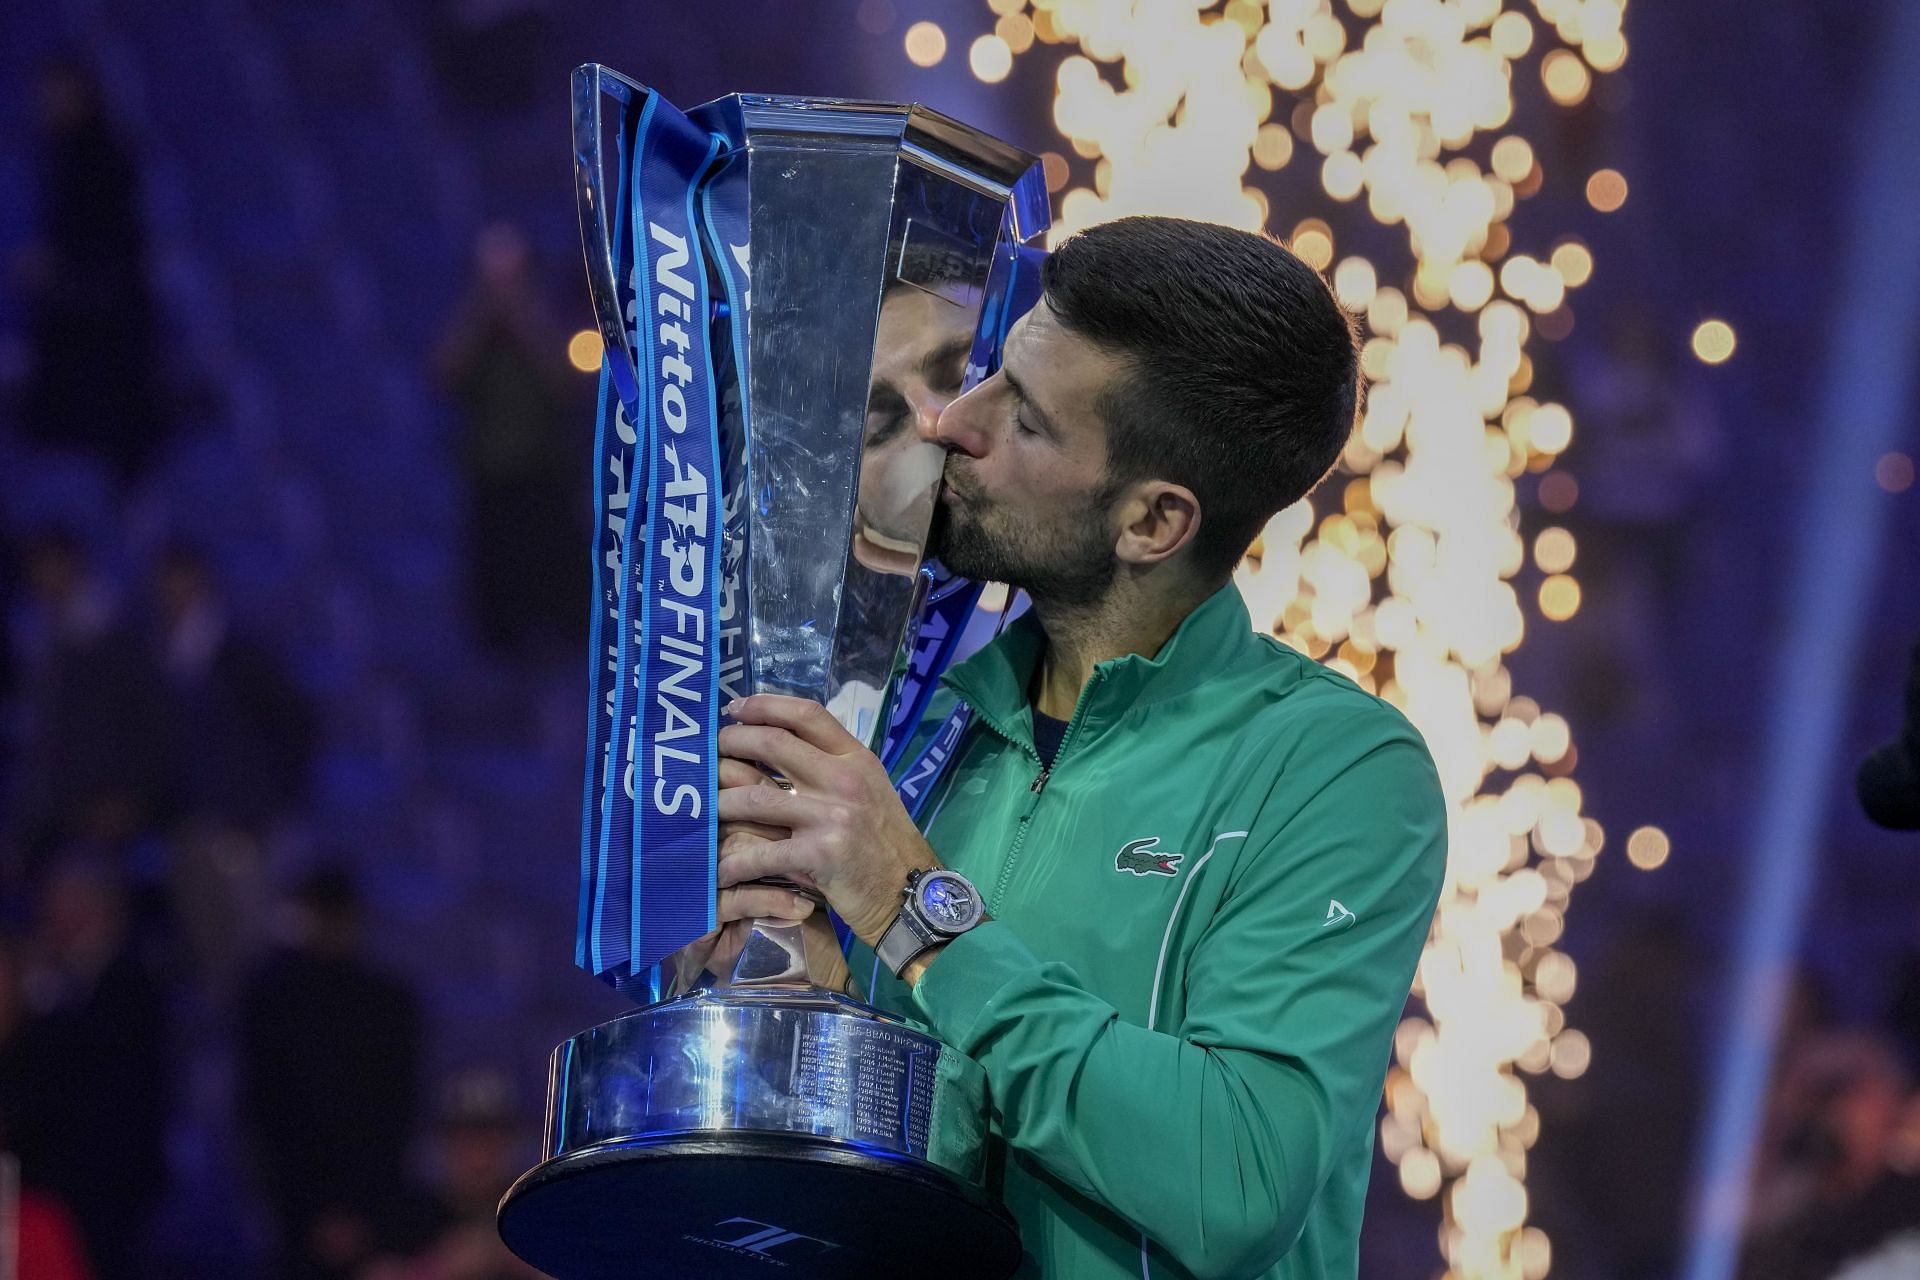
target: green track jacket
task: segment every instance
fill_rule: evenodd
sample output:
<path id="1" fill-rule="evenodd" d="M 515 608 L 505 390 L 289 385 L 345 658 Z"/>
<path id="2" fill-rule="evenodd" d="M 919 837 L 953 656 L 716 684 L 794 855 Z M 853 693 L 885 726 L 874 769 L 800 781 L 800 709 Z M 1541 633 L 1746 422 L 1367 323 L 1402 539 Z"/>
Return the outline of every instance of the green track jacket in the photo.
<path id="1" fill-rule="evenodd" d="M 1104 1277 L 1352 1277 L 1386 1059 L 1445 875 L 1446 807 L 1425 742 L 1395 708 L 1268 637 L 1255 635 L 1237 590 L 1228 585 L 1191 614 L 1155 659 L 1132 655 L 1101 663 L 1084 689 L 1051 770 L 1040 770 L 1026 690 L 1046 640 L 1031 615 L 950 672 L 919 730 L 924 740 L 963 696 L 976 714 L 924 825 L 939 858 L 981 887 L 992 919 L 949 945 L 910 993 L 856 941 L 849 963 L 875 1003 L 921 1022 L 984 1069 L 993 1107 L 990 1167 L 1023 1235 L 1023 1275 L 1082 1280 Z"/>

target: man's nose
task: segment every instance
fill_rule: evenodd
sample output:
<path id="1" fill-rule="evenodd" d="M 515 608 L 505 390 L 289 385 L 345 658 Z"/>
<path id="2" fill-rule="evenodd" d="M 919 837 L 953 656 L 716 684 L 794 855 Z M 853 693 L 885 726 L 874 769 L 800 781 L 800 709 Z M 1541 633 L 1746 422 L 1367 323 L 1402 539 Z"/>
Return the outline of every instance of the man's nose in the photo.
<path id="1" fill-rule="evenodd" d="M 986 438 L 978 424 L 981 417 L 981 387 L 977 386 L 941 407 L 917 415 L 922 438 L 951 451 L 958 451 L 977 457 L 984 452 Z"/>
<path id="2" fill-rule="evenodd" d="M 924 388 L 911 400 L 914 427 L 919 438 L 926 442 L 938 442 L 940 430 L 939 422 L 942 415 L 951 405 L 952 399 Z"/>

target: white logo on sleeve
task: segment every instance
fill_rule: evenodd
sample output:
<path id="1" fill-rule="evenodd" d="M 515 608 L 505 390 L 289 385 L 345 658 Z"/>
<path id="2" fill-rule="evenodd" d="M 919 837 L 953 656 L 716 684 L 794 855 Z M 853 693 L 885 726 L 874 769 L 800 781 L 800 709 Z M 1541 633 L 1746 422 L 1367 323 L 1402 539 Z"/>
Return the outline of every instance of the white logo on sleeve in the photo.
<path id="1" fill-rule="evenodd" d="M 1326 915 L 1321 926 L 1322 930 L 1340 931 L 1352 926 L 1357 920 L 1357 915 L 1338 901 L 1338 899 L 1330 900 Z"/>

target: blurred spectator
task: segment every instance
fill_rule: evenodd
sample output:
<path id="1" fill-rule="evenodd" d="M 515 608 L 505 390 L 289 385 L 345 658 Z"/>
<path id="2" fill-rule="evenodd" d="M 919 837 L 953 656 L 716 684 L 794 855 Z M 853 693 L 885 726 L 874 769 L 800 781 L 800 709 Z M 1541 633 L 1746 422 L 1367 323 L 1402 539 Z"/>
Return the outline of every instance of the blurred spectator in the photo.
<path id="1" fill-rule="evenodd" d="M 376 1254 L 391 1218 L 406 1206 L 404 1167 L 415 1123 L 420 1078 L 421 1016 L 413 991 L 374 969 L 362 956 L 363 903 L 356 883 L 346 871 L 329 867 L 308 878 L 296 895 L 295 942 L 267 962 L 243 995 L 239 1051 L 241 1110 L 280 1239 L 280 1276 L 294 1278 L 347 1277 Z"/>
<path id="2" fill-rule="evenodd" d="M 95 570 L 77 537 L 54 531 L 32 539 L 22 551 L 29 607 L 15 617 L 16 678 L 21 689 L 21 738 L 10 825 L 34 867 L 58 847 L 75 840 L 120 847 L 164 818 L 169 792 L 165 708 L 156 666 L 136 631 L 122 624 L 115 595 Z"/>
<path id="3" fill-rule="evenodd" d="M 19 1114 L 23 1106 L 25 1064 L 23 1060 L 22 1043 L 27 1012 L 25 1002 L 24 963 L 20 948 L 10 936 L 0 932 L 0 1150 L 12 1151 L 16 1134 L 10 1120 Z"/>
<path id="4" fill-rule="evenodd" d="M 152 589 L 159 627 L 158 648 L 168 694 L 167 717 L 179 766 L 180 804 L 195 819 L 234 824 L 260 835 L 305 800 L 317 719 L 312 705 L 268 649 L 237 631 L 208 562 L 194 549 L 175 544 L 162 553 L 153 571 Z"/>
<path id="5" fill-rule="evenodd" d="M 42 196 L 39 237 L 25 261 L 29 357 L 21 414 L 25 435 L 39 444 L 96 453 L 124 480 L 137 479 L 156 456 L 168 433 L 169 416 L 159 372 L 158 331 L 150 290 L 138 171 L 133 155 L 111 123 L 98 80 L 77 61 L 62 60 L 44 70 L 39 88 L 39 121 L 42 138 L 39 186 Z"/>
<path id="6" fill-rule="evenodd" d="M 1892 1161 L 1908 1101 L 1908 1082 L 1897 1055 L 1880 1035 L 1858 1032 L 1835 1032 L 1810 1040 L 1785 1064 L 1770 1106 L 1769 1127 L 1753 1197 L 1753 1222 L 1739 1272 L 1741 1280 L 1827 1280 L 1849 1261 L 1867 1255 L 1906 1232 L 1920 1230 L 1920 1176 L 1895 1168 Z"/>
<path id="7" fill-rule="evenodd" d="M 528 1162 L 524 1119 L 511 1104 L 510 1088 L 502 1075 L 483 1071 L 464 1074 L 452 1082 L 434 1146 L 435 1185 L 421 1213 L 422 1236 L 366 1268 L 358 1280 L 534 1280 L 543 1274 L 519 1261 L 503 1244 L 494 1221 L 499 1199 Z"/>
<path id="8" fill-rule="evenodd" d="M 224 822 L 199 820 L 187 823 L 174 834 L 169 851 L 167 897 L 169 921 L 198 995 L 205 997 L 205 1009 L 220 1015 L 232 1010 L 237 992 L 254 969 L 271 936 L 272 898 L 268 883 L 267 850 L 259 838 L 239 827 Z"/>
<path id="9" fill-rule="evenodd" d="M 470 600 L 482 638 L 497 654 L 521 655 L 547 641 L 571 636 L 585 617 L 588 588 L 582 549 L 589 545 L 573 499 L 585 472 L 588 432 L 583 379 L 565 362 L 567 334 L 551 317 L 539 293 L 528 244 L 517 229 L 498 223 L 482 231 L 475 245 L 475 282 L 458 309 L 436 355 L 437 373 L 463 418 L 460 457 L 468 483 L 468 576 Z"/>
<path id="10" fill-rule="evenodd" d="M 85 1252 L 70 1217 L 56 1200 L 31 1188 L 21 1186 L 12 1211 L 16 1234 L 13 1246 L 17 1275 L 23 1280 L 90 1280 L 94 1273 L 88 1267 Z"/>
<path id="11" fill-rule="evenodd" d="M 0 1154 L 0 1197 L 0 1223 L 11 1207 L 17 1275 L 28 1280 L 86 1280 L 91 1276 L 80 1239 L 69 1212 L 57 1199 L 25 1181 L 13 1150 L 12 1119 L 24 1110 L 21 1045 L 25 1013 L 21 958 L 13 939 L 0 934 Z"/>
<path id="12" fill-rule="evenodd" d="M 526 1135 L 525 1118 L 514 1108 L 511 1087 L 505 1075 L 490 1071 L 474 1071 L 458 1076 L 447 1090 L 435 1152 L 436 1196 L 449 1219 L 457 1223 L 484 1223 L 491 1229 L 498 1203 L 512 1181 L 521 1173 Z"/>
<path id="13" fill-rule="evenodd" d="M 100 1280 L 138 1280 L 148 1274 L 147 1225 L 166 1184 L 165 1143 L 171 1108 L 167 1023 L 162 991 L 132 946 L 126 892 L 118 877 L 100 860 L 70 855 L 52 866 L 42 893 L 24 986 L 27 1013 L 18 1048 L 19 1105 L 8 1113 L 25 1180 L 57 1197 L 70 1209 Z"/>

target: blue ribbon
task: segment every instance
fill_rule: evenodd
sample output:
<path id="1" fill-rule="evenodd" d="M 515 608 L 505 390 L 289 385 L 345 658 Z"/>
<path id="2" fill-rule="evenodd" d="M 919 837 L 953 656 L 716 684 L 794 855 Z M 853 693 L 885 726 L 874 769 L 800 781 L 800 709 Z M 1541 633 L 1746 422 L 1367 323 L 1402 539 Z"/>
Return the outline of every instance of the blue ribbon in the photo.
<path id="1" fill-rule="evenodd" d="M 589 682 L 590 722 L 583 811 L 577 962 L 622 991 L 645 998 L 663 958 L 714 928 L 718 706 L 752 691 L 746 636 L 750 321 L 746 158 L 647 90 L 622 103 L 618 139 L 620 170 L 611 245 L 620 305 L 640 381 L 636 398 L 625 401 L 604 362 L 596 418 L 596 532 Z M 881 753 L 896 765 L 928 707 L 939 675 L 980 628 L 971 625 L 981 587 L 929 567 L 929 590 Z M 991 374 L 1008 326 L 1037 296 L 1037 255 L 1003 237 L 969 362 L 968 385 Z M 917 822 L 963 740 L 972 712 L 961 703 L 900 775 L 902 796 Z"/>
<path id="2" fill-rule="evenodd" d="M 710 809 L 716 789 L 721 587 L 719 449 L 706 262 L 694 213 L 695 192 L 723 145 L 651 92 L 623 105 L 620 129 L 621 177 L 614 257 L 640 379 L 639 404 L 610 407 L 603 393 L 599 441 L 603 466 L 598 502 L 602 509 L 593 683 L 595 735 L 589 749 L 589 793 L 598 798 L 597 820 L 584 824 L 582 915 L 577 957 L 595 974 L 624 988 L 658 960 L 714 927 L 715 824 Z M 625 521 L 616 528 L 615 469 L 628 481 Z M 605 578 L 617 557 L 619 577 L 610 593 Z"/>
<path id="3" fill-rule="evenodd" d="M 723 541 L 720 589 L 720 696 L 726 703 L 752 693 L 745 631 L 746 575 L 748 537 L 746 445 L 749 439 L 750 357 L 748 338 L 750 287 L 747 157 L 738 153 L 725 157 L 701 191 L 703 235 L 726 299 L 716 309 L 713 344 L 718 363 L 720 462 L 723 499 Z"/>
<path id="4" fill-rule="evenodd" d="M 709 808 L 716 793 L 720 583 L 718 442 L 706 269 L 694 209 L 697 181 L 720 151 L 721 141 L 667 108 L 652 113 L 657 127 L 642 150 L 634 235 L 646 252 L 650 365 L 648 538 L 631 587 L 643 593 L 637 734 L 632 746 L 636 816 L 632 842 L 632 938 L 629 973 L 635 975 L 715 926 L 716 827 Z"/>
<path id="5" fill-rule="evenodd" d="M 630 616 L 628 542 L 636 529 L 643 537 L 645 525 L 643 456 L 638 450 L 639 400 L 622 403 L 616 393 L 609 360 L 603 358 L 596 417 L 595 552 L 593 559 L 593 611 L 590 627 L 588 752 L 582 815 L 581 882 L 575 963 L 598 975 L 624 961 L 628 929 L 624 910 L 609 917 L 607 902 L 624 903 L 628 890 L 624 862 L 616 874 L 607 857 L 614 814 L 628 807 L 614 802 L 614 743 L 625 734 L 614 731 L 626 723 L 621 692 L 631 681 L 626 637 Z M 615 279 L 630 350 L 635 344 L 630 190 L 626 177 L 644 113 L 622 110 L 617 137 L 620 173 L 612 232 Z"/>
<path id="6" fill-rule="evenodd" d="M 956 705 L 913 762 L 900 775 L 894 789 L 916 824 L 920 823 L 925 808 L 947 770 L 957 756 L 973 713 L 969 704 L 962 699 Z"/>
<path id="7" fill-rule="evenodd" d="M 951 664 L 983 589 L 983 584 L 949 574 L 937 561 L 929 561 L 919 571 L 931 582 L 912 632 L 912 644 L 894 696 L 889 724 L 877 755 L 891 773 L 919 725 L 944 670 Z"/>

